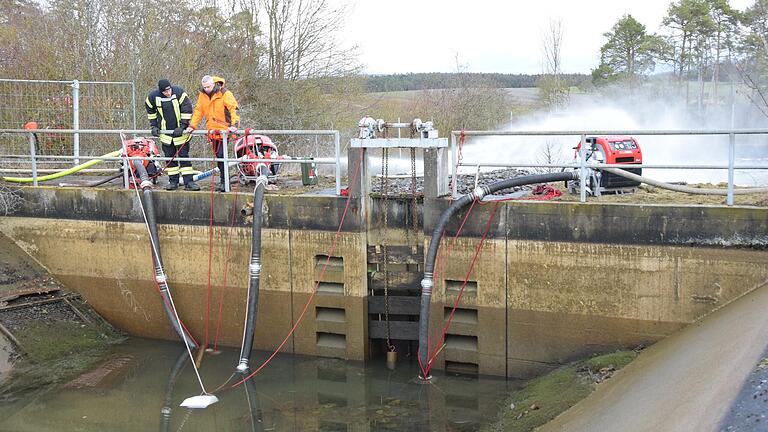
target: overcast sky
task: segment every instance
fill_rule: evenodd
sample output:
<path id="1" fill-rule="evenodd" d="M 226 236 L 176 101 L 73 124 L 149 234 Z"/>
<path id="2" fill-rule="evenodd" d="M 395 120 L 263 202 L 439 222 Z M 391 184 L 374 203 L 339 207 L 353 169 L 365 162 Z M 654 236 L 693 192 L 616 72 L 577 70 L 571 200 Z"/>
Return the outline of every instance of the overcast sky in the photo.
<path id="1" fill-rule="evenodd" d="M 670 4 L 670 0 L 623 0 L 617 1 L 595 0 L 527 0 L 523 1 L 485 0 L 458 1 L 434 0 L 395 0 L 383 1 L 359 0 L 347 2 L 350 12 L 344 34 L 345 42 L 358 44 L 365 73 L 380 74 L 418 72 L 452 72 L 456 70 L 456 58 L 472 72 L 526 73 L 541 73 L 541 33 L 548 27 L 551 19 L 561 20 L 563 29 L 562 61 L 564 72 L 588 73 L 599 64 L 599 49 L 605 42 L 603 35 L 623 15 L 628 13 L 645 25 L 649 32 L 657 32 Z M 754 0 L 730 0 L 732 6 L 740 10 L 752 4 Z M 332 0 L 341 4 L 345 0 Z"/>

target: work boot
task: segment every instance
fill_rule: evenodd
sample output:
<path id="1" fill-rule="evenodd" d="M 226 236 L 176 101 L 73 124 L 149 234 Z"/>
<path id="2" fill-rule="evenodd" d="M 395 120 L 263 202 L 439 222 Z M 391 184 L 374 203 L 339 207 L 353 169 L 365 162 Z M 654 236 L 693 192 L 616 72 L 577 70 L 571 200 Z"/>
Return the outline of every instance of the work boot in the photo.
<path id="1" fill-rule="evenodd" d="M 171 191 L 174 190 L 178 189 L 179 183 L 179 178 L 178 174 L 173 176 L 169 176 L 169 184 L 165 186 L 165 190 Z"/>
<path id="2" fill-rule="evenodd" d="M 199 191 L 201 190 L 199 186 L 192 180 L 187 181 L 189 182 L 185 181 L 185 189 L 191 191 Z"/>

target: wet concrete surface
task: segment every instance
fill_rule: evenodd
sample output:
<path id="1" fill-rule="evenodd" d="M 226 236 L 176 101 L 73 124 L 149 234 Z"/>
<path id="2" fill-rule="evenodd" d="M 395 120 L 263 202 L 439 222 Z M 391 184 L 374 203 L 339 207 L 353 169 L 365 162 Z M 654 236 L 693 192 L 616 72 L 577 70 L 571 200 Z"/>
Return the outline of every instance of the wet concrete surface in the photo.
<path id="1" fill-rule="evenodd" d="M 584 400 L 542 428 L 541 432 L 556 431 L 722 431 L 721 424 L 728 424 L 728 416 L 735 406 L 738 417 L 729 425 L 743 427 L 735 430 L 768 430 L 763 421 L 764 408 L 755 403 L 743 404 L 743 398 L 760 398 L 762 404 L 766 398 L 763 372 L 757 376 L 752 373 L 763 358 L 768 340 L 768 316 L 765 312 L 765 306 L 768 302 L 768 281 L 764 281 L 750 293 L 649 348 L 634 361 Z"/>

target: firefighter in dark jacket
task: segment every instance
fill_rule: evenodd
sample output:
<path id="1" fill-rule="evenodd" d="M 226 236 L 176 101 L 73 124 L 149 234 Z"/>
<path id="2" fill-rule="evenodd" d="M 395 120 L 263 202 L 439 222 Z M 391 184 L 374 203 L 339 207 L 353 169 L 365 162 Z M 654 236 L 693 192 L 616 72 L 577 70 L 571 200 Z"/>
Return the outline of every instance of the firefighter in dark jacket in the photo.
<path id="1" fill-rule="evenodd" d="M 159 137 L 165 157 L 174 159 L 167 164 L 166 171 L 169 177 L 169 183 L 165 189 L 174 190 L 178 188 L 180 175 L 183 177 L 186 190 L 200 191 L 200 187 L 193 181 L 193 172 L 190 161 L 177 161 L 176 158 L 187 158 L 189 154 L 189 143 L 192 135 L 184 133 L 192 117 L 193 107 L 190 99 L 182 87 L 172 85 L 168 79 L 160 79 L 158 83 L 158 89 L 151 92 L 146 99 L 145 106 L 152 131 L 152 135 Z M 160 133 L 161 130 L 171 130 L 174 132 L 170 135 Z"/>

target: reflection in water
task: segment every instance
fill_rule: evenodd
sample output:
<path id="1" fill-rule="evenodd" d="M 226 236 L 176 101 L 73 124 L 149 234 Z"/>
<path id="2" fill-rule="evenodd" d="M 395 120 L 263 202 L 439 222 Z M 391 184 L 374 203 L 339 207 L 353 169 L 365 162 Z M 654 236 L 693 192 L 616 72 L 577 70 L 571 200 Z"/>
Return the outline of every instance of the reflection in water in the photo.
<path id="1" fill-rule="evenodd" d="M 285 355 L 279 356 L 256 377 L 235 388 L 230 387 L 248 374 L 232 374 L 232 364 L 236 363 L 238 352 L 226 351 L 219 355 L 203 357 L 201 374 L 207 388 L 216 388 L 227 382 L 217 394 L 221 401 L 205 409 L 189 410 L 178 407 L 181 401 L 200 392 L 186 352 L 178 353 L 179 345 L 138 339 L 120 347 L 114 356 L 130 356 L 137 360 L 122 370 L 93 383 L 89 388 L 62 388 L 31 401 L 0 422 L 0 430 L 35 431 L 50 429 L 92 431 L 114 430 L 119 431 L 151 430 L 170 431 L 348 431 L 475 430 L 494 419 L 500 402 L 507 393 L 509 383 L 501 379 L 458 377 L 437 374 L 432 384 L 421 384 L 415 379 L 417 366 L 400 363 L 394 372 L 387 369 L 384 361 L 365 364 L 332 359 Z M 253 364 L 259 364 L 271 353 L 253 352 Z"/>

